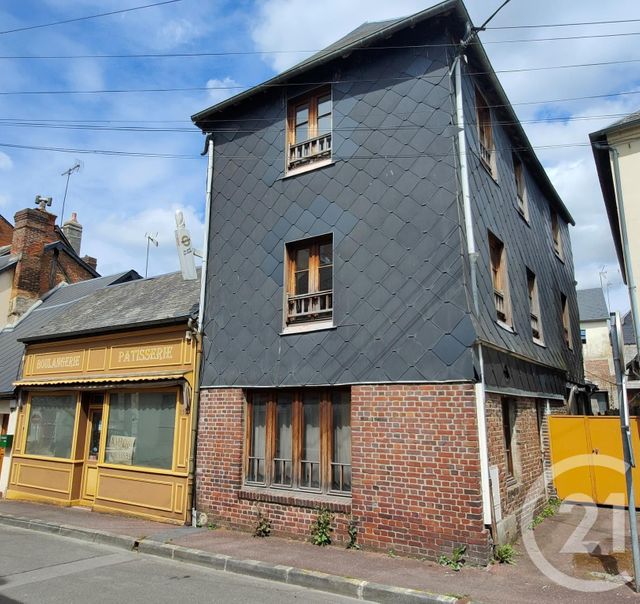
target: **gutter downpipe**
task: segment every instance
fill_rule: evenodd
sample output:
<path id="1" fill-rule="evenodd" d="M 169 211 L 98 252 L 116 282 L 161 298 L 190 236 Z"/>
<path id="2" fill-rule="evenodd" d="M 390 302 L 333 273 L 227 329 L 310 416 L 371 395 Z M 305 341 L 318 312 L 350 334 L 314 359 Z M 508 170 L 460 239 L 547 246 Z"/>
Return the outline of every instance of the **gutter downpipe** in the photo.
<path id="1" fill-rule="evenodd" d="M 616 194 L 621 235 L 626 276 L 632 314 L 635 336 L 637 345 L 640 345 L 640 313 L 638 304 L 637 287 L 632 266 L 625 212 L 619 165 L 619 153 L 617 148 L 609 145 L 608 148 L 611 161 L 613 165 Z M 626 368 L 624 366 L 621 371 L 625 372 Z"/>
<path id="2" fill-rule="evenodd" d="M 190 465 L 190 473 L 192 477 L 191 494 L 191 523 L 193 527 L 198 527 L 197 511 L 196 507 L 197 469 L 196 459 L 197 455 L 197 441 L 200 400 L 200 381 L 202 358 L 205 298 L 209 234 L 212 199 L 212 189 L 214 158 L 214 142 L 212 133 L 207 133 L 205 141 L 205 149 L 201 155 L 208 154 L 208 163 L 205 202 L 205 214 L 204 237 L 202 252 L 201 279 L 197 327 L 195 331 L 196 343 L 196 352 L 194 378 L 194 393 L 191 411 L 192 415 L 192 431 Z"/>
<path id="3" fill-rule="evenodd" d="M 462 61 L 464 50 L 472 37 L 470 33 L 462 43 L 460 54 L 456 57 L 452 69 L 455 73 L 456 109 L 456 120 L 458 128 L 458 148 L 465 228 L 467 243 L 467 251 L 470 262 L 470 273 L 473 302 L 475 315 L 479 316 L 479 308 L 477 282 L 477 264 L 478 256 L 473 228 L 469 179 L 467 159 L 467 149 L 465 127 L 462 84 Z M 488 444 L 485 407 L 486 403 L 483 352 L 481 344 L 477 342 L 477 346 L 480 374 L 480 382 L 475 384 L 476 412 L 476 419 L 478 427 L 478 439 L 480 463 L 480 471 L 483 518 L 484 526 L 491 526 L 493 513 L 491 502 L 491 494 L 488 453 Z"/>

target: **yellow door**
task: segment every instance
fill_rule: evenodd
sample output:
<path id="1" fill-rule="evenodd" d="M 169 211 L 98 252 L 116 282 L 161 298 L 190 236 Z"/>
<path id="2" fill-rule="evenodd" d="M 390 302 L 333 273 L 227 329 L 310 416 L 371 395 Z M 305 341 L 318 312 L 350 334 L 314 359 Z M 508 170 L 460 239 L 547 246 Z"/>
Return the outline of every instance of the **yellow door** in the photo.
<path id="1" fill-rule="evenodd" d="M 594 490 L 590 459 L 592 451 L 588 434 L 587 418 L 583 416 L 549 416 L 549 423 L 550 441 L 554 483 L 559 498 L 579 502 L 594 502 Z"/>
<path id="2" fill-rule="evenodd" d="M 599 504 L 618 505 L 626 505 L 626 488 L 624 458 L 622 444 L 620 421 L 619 417 L 591 417 L 586 418 L 592 449 L 592 463 L 593 480 L 595 487 L 594 501 Z"/>
<path id="3" fill-rule="evenodd" d="M 95 498 L 97 487 L 98 468 L 97 467 L 100 455 L 100 449 L 102 426 L 102 406 L 98 407 L 90 407 L 88 412 L 83 477 L 82 498 L 88 502 L 93 502 Z"/>

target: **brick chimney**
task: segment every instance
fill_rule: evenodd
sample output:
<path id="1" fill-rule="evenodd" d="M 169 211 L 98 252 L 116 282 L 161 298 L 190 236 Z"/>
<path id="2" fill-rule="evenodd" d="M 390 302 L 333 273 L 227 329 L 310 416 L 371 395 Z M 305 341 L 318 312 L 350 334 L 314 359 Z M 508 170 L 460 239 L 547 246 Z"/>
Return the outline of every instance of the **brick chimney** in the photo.
<path id="1" fill-rule="evenodd" d="M 12 244 L 13 231 L 13 227 L 5 218 L 0 215 L 0 246 L 6 246 Z"/>
<path id="2" fill-rule="evenodd" d="M 62 228 L 63 233 L 78 256 L 80 255 L 81 244 L 83 228 L 81 224 L 77 220 L 77 213 L 73 212 L 70 219 L 65 222 Z"/>
<path id="3" fill-rule="evenodd" d="M 21 315 L 37 300 L 43 292 L 48 290 L 48 274 L 44 274 L 43 268 L 44 248 L 46 244 L 57 240 L 55 233 L 55 224 L 56 216 L 43 209 L 35 209 L 27 208 L 16 213 L 14 219 L 15 223 L 11 245 L 11 254 L 18 256 L 18 262 L 15 269 L 9 312 L 10 320 L 14 319 Z"/>
<path id="4" fill-rule="evenodd" d="M 94 270 L 97 270 L 97 259 L 93 257 L 86 255 L 82 257 L 82 260 Z"/>

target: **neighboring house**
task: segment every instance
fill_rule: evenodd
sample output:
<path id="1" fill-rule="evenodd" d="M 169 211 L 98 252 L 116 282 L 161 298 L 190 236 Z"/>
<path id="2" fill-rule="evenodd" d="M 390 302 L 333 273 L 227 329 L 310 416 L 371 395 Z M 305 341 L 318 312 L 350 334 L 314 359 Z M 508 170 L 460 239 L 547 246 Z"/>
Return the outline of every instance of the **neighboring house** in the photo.
<path id="1" fill-rule="evenodd" d="M 96 268 L 96 259 L 88 256 L 80 257 L 82 226 L 77 222 L 75 212 L 62 228 L 55 225 L 56 216 L 47 212 L 43 203 L 41 208 L 28 208 L 15 213 L 15 226 L 0 215 L 0 330 L 17 321 L 46 295 L 60 283 L 73 283 L 99 277 Z M 12 408 L 9 403 L 10 397 L 3 397 L 0 393 L 0 434 L 13 431 Z M 6 350 L 0 349 L 0 357 L 6 358 Z M 8 368 L 0 366 L 0 373 Z M 0 478 L 0 494 L 3 485 Z"/>
<path id="2" fill-rule="evenodd" d="M 134 270 L 115 275 L 87 280 L 73 285 L 60 284 L 40 298 L 17 322 L 0 330 L 0 411 L 2 415 L 2 433 L 15 434 L 18 402 L 19 398 L 13 383 L 20 377 L 24 351 L 24 346 L 20 339 L 30 331 L 43 326 L 51 327 L 65 311 L 79 301 L 99 289 L 140 277 Z M 5 450 L 0 447 L 0 496 L 5 494 L 8 483 L 12 446 Z"/>
<path id="3" fill-rule="evenodd" d="M 15 227 L 0 215 L 0 328 L 16 320 L 25 312 L 44 294 L 61 282 L 72 283 L 98 277 L 96 259 L 88 256 L 80 257 L 82 227 L 77 221 L 75 212 L 62 228 L 55 225 L 56 216 L 48 212 L 43 208 L 28 208 L 15 213 Z"/>
<path id="4" fill-rule="evenodd" d="M 597 386 L 597 390 L 591 393 L 591 411 L 595 414 L 603 414 L 610 408 L 618 409 L 616 379 L 613 361 L 613 353 L 610 335 L 610 328 L 609 313 L 603 292 L 601 288 L 577 290 L 580 324 L 580 335 L 582 344 L 585 378 Z"/>
<path id="5" fill-rule="evenodd" d="M 126 513 L 184 525 L 190 519 L 193 450 L 192 401 L 195 382 L 196 349 L 195 325 L 199 295 L 199 280 L 183 281 L 180 272 L 156 277 L 109 284 L 68 305 L 51 320 L 30 325 L 26 333 L 22 329 L 18 339 L 27 344 L 20 379 L 15 382 L 22 402 L 18 412 L 7 498 L 51 502 L 63 505 L 84 505 L 96 510 Z M 82 284 L 62 289 L 79 288 Z"/>
<path id="6" fill-rule="evenodd" d="M 635 358 L 638 354 L 638 349 L 631 311 L 628 311 L 622 318 L 622 328 L 624 347 L 624 352 L 625 360 L 627 363 Z"/>
<path id="7" fill-rule="evenodd" d="M 407 18 L 365 24 L 331 46 L 271 80 L 193 116 L 194 121 L 209 137 L 212 184 L 204 318 L 205 339 L 197 459 L 197 506 L 217 522 L 252 528 L 262 513 L 276 531 L 304 537 L 321 507 L 335 513 L 336 539 L 344 539 L 350 519 L 363 546 L 434 558 L 465 542 L 469 561 L 487 562 L 493 543 L 513 539 L 527 491 L 542 474 L 547 414 L 566 412 L 567 404 L 583 404 L 583 374 L 569 225 L 574 222 L 542 168 L 479 42 L 467 46 L 467 61 L 454 61 L 470 19 L 462 2 L 451 0 Z M 455 89 L 456 70 L 462 69 L 462 87 Z"/>

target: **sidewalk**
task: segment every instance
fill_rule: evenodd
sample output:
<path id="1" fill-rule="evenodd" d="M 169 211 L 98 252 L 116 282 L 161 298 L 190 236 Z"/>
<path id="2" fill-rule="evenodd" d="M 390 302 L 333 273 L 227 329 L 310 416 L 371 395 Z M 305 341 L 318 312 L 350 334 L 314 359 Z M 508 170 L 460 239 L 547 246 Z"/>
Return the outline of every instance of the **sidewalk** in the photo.
<path id="1" fill-rule="evenodd" d="M 98 513 L 78 508 L 68 508 L 14 501 L 0 501 L 0 524 L 15 524 L 44 531 L 111 544 L 145 553 L 207 565 L 219 569 L 292 583 L 375 601 L 399 603 L 406 602 L 529 602 L 537 604 L 562 602 L 589 603 L 640 601 L 629 585 L 610 582 L 612 590 L 602 593 L 585 593 L 560 586 L 540 572 L 527 554 L 522 543 L 515 544 L 519 554 L 516 565 L 492 565 L 486 569 L 465 567 L 458 573 L 431 562 L 390 556 L 382 553 L 348 550 L 338 546 L 322 548 L 304 542 L 275 537 L 261 539 L 242 532 L 223 529 L 180 527 L 138 519 Z M 612 545 L 611 531 L 613 510 L 599 508 L 597 520 L 583 541 L 597 545 L 593 553 L 564 553 L 560 551 L 583 521 L 584 509 L 574 506 L 570 511 L 548 519 L 535 530 L 535 538 L 547 560 L 557 569 L 569 576 L 591 581 L 619 571 L 632 570 L 628 554 L 609 555 Z"/>

